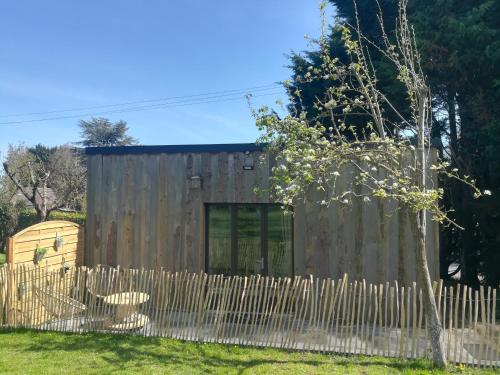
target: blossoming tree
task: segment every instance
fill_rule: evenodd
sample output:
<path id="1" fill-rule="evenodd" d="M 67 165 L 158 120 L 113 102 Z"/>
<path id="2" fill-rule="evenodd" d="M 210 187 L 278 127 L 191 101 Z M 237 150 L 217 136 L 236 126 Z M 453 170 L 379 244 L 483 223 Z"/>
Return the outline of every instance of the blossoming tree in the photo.
<path id="1" fill-rule="evenodd" d="M 383 37 L 381 42 L 375 43 L 362 35 L 359 25 L 350 25 L 339 21 L 335 26 L 340 32 L 348 57 L 347 62 L 331 57 L 324 36 L 317 40 L 323 61 L 319 67 L 309 69 L 300 79 L 309 82 L 320 80 L 327 84 L 325 97 L 317 98 L 315 108 L 316 118 L 311 120 L 304 109 L 289 111 L 282 119 L 266 106 L 253 112 L 259 128 L 263 133 L 260 141 L 267 143 L 271 153 L 277 156 L 271 179 L 272 192 L 277 200 L 292 206 L 306 199 L 308 190 L 315 189 L 324 197 L 316 203 L 327 206 L 335 202 L 341 205 L 348 205 L 355 201 L 390 200 L 398 203 L 398 207 L 409 212 L 416 235 L 416 261 L 419 286 L 422 290 L 426 324 L 429 335 L 434 363 L 442 367 L 447 364 L 443 341 L 443 329 L 439 318 L 426 257 L 426 220 L 431 219 L 447 225 L 458 225 L 450 220 L 439 203 L 443 193 L 433 177 L 440 173 L 457 179 L 470 186 L 478 197 L 483 194 L 467 176 L 459 176 L 458 170 L 450 170 L 448 164 L 431 158 L 430 130 L 432 118 L 430 90 L 420 66 L 420 59 L 411 25 L 408 23 L 406 10 L 407 0 L 400 0 L 395 36 L 385 32 L 381 13 L 379 19 Z M 388 60 L 405 90 L 407 98 L 407 109 L 396 109 L 377 84 L 377 72 L 370 60 L 370 51 L 374 49 Z M 346 186 L 338 187 L 336 182 L 343 173 L 353 174 Z M 350 124 L 353 114 L 366 118 L 362 126 Z M 321 4 L 324 30 L 325 4 Z M 299 99 L 301 92 L 293 92 Z"/>

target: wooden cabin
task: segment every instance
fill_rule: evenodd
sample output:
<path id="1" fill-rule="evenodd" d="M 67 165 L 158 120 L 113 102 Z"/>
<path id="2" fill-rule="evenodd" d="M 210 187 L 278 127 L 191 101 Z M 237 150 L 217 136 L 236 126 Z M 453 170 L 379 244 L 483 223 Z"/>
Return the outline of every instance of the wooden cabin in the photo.
<path id="1" fill-rule="evenodd" d="M 87 217 L 85 263 L 89 265 L 103 264 L 151 268 L 163 267 L 168 270 L 248 275 L 256 273 L 275 276 L 312 275 L 320 277 L 338 277 L 347 272 L 351 278 L 365 278 L 371 282 L 399 281 L 406 284 L 416 279 L 415 254 L 415 238 L 406 212 L 389 202 L 354 203 L 347 207 L 332 206 L 323 208 L 312 200 L 294 208 L 294 215 L 284 214 L 279 203 L 272 201 L 268 195 L 255 193 L 255 187 L 267 189 L 271 170 L 270 161 L 260 162 L 264 150 L 256 144 L 209 144 L 205 145 L 139 146 L 87 148 L 88 166 Z M 430 220 L 428 227 L 428 259 L 432 278 L 439 279 L 438 225 Z"/>

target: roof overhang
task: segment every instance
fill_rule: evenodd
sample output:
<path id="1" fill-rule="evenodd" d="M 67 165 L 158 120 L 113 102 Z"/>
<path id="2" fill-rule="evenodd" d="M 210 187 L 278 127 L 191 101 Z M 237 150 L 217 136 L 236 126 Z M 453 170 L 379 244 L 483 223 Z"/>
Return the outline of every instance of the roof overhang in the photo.
<path id="1" fill-rule="evenodd" d="M 180 145 L 160 145 L 128 146 L 106 147 L 87 147 L 84 152 L 88 155 L 112 155 L 135 154 L 150 154 L 173 153 L 218 153 L 227 152 L 231 153 L 242 152 L 252 152 L 264 150 L 266 144 L 246 143 L 235 143 L 233 144 L 202 144 Z"/>

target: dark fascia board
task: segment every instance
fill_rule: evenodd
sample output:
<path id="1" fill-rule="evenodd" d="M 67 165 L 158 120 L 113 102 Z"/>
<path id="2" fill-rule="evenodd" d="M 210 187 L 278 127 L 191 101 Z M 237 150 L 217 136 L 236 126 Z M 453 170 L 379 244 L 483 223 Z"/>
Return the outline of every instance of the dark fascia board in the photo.
<path id="1" fill-rule="evenodd" d="M 162 145 L 140 146 L 128 146 L 106 147 L 88 147 L 84 150 L 87 155 L 112 155 L 141 154 L 179 153 L 201 153 L 242 152 L 247 152 L 261 151 L 265 148 L 266 144 L 244 143 L 237 143 L 233 144 L 204 144 L 182 145 Z"/>

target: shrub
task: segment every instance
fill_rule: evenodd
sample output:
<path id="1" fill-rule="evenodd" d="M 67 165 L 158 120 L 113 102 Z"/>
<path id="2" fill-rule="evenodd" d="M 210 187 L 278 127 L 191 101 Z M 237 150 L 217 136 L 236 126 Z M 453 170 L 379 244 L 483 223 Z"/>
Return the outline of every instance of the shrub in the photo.
<path id="1" fill-rule="evenodd" d="M 85 212 L 76 212 L 56 211 L 52 211 L 48 217 L 48 221 L 53 220 L 64 220 L 74 222 L 81 225 L 85 225 L 86 216 Z M 34 209 L 24 209 L 19 215 L 17 227 L 16 232 L 21 230 L 30 226 L 39 223 L 38 218 Z"/>
<path id="2" fill-rule="evenodd" d="M 11 204 L 8 200 L 0 199 L 0 251 L 4 250 L 6 245 L 8 237 L 15 233 L 18 223 L 17 221 L 18 217 L 18 213 L 15 205 Z"/>

